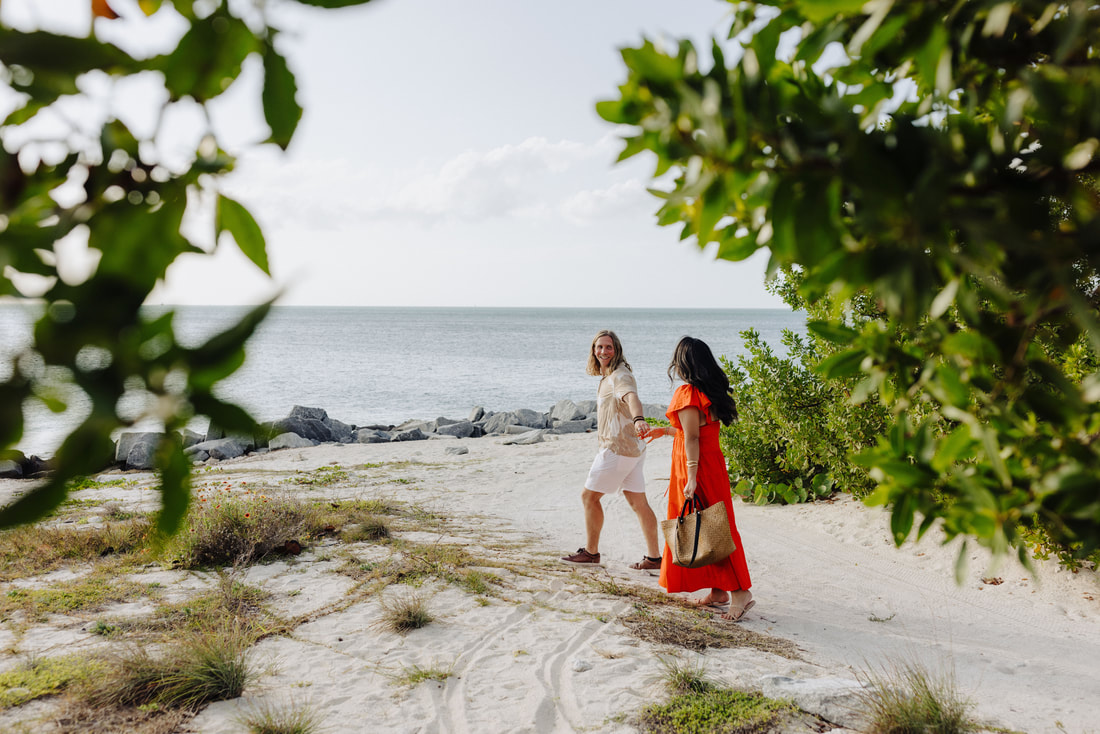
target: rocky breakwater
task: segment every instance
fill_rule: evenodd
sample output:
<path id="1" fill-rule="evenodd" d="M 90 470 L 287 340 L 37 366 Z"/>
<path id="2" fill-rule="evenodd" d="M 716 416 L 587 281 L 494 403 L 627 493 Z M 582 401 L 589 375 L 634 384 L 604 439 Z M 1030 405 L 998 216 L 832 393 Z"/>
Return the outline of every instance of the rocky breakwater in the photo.
<path id="1" fill-rule="evenodd" d="M 476 406 L 465 419 L 440 417 L 430 421 L 410 420 L 398 425 L 355 425 L 332 419 L 323 408 L 295 406 L 285 418 L 261 424 L 259 432 L 254 436 L 227 435 L 212 424 L 204 436 L 187 429 L 181 433 L 186 454 L 196 463 L 225 460 L 249 454 L 289 448 L 301 448 L 326 443 L 375 443 L 437 439 L 467 439 L 503 435 L 505 444 L 525 445 L 542 441 L 546 435 L 589 432 L 596 428 L 596 405 L 594 400 L 576 402 L 566 399 L 558 402 L 546 412 L 523 408 L 502 412 L 487 411 Z M 123 469 L 146 470 L 153 468 L 154 452 L 164 433 L 154 432 L 128 432 L 121 435 L 116 443 L 115 462 Z M 665 406 L 645 404 L 645 417 L 664 418 Z M 447 451 L 460 454 L 469 451 L 465 446 L 457 445 Z"/>

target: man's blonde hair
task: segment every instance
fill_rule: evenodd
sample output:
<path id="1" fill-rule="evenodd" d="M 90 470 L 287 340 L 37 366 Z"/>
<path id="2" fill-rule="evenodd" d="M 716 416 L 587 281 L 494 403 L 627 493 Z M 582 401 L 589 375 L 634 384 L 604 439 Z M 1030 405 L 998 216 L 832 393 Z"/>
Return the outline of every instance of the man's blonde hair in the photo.
<path id="1" fill-rule="evenodd" d="M 586 373 L 595 376 L 600 376 L 604 374 L 601 370 L 601 366 L 594 353 L 594 349 L 598 340 L 603 337 L 610 337 L 615 351 L 614 357 L 609 365 L 607 375 L 615 371 L 619 366 L 624 365 L 629 369 L 631 369 L 629 364 L 624 357 L 621 343 L 617 335 L 612 330 L 600 330 L 593 339 L 589 350 Z"/>

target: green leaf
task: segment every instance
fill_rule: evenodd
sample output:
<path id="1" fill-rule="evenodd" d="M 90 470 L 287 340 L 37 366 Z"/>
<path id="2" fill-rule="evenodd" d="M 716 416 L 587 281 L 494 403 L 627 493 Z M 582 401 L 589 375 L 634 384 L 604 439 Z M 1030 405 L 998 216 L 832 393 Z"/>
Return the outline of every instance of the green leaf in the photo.
<path id="1" fill-rule="evenodd" d="M 201 346 L 187 351 L 192 369 L 189 378 L 189 383 L 193 389 L 203 392 L 209 391 L 217 381 L 223 379 L 234 372 L 245 361 L 244 344 L 269 312 L 272 302 L 267 302 L 253 309 L 235 325 L 211 338 Z M 231 424 L 217 421 L 223 428 L 232 428 Z"/>
<path id="2" fill-rule="evenodd" d="M 180 527 L 187 511 L 191 496 L 190 488 L 191 462 L 189 457 L 185 455 L 181 441 L 174 431 L 165 434 L 157 448 L 155 456 L 155 464 L 159 472 L 162 501 L 161 509 L 157 516 L 157 531 L 164 536 L 173 535 Z"/>
<path id="3" fill-rule="evenodd" d="M 216 208 L 216 232 L 219 237 L 224 231 L 230 234 L 242 252 L 266 274 L 270 275 L 265 239 L 261 229 L 247 209 L 237 202 L 219 193 Z"/>
<path id="4" fill-rule="evenodd" d="M 297 88 L 295 78 L 284 59 L 270 42 L 265 45 L 264 62 L 264 84 L 262 99 L 265 118 L 272 132 L 271 140 L 285 150 L 289 144 L 302 115 L 302 109 L 296 100 Z"/>
<path id="5" fill-rule="evenodd" d="M 806 19 L 815 24 L 819 24 L 826 20 L 830 20 L 839 15 L 848 15 L 859 14 L 867 0 L 801 0 L 798 4 L 799 9 Z"/>
<path id="6" fill-rule="evenodd" d="M 140 64 L 116 46 L 93 39 L 59 35 L 43 31 L 25 33 L 6 28 L 0 28 L 0 61 L 6 66 L 23 66 L 37 73 L 45 71 L 58 73 L 52 77 L 59 82 L 65 80 L 75 88 L 75 77 L 86 72 L 99 69 L 110 73 L 135 72 L 141 69 Z"/>
<path id="7" fill-rule="evenodd" d="M 299 4 L 310 6 L 332 9 L 349 7 L 361 5 L 364 5 L 371 0 L 296 0 Z"/>
<path id="8" fill-rule="evenodd" d="M 954 570 L 956 584 L 960 585 L 964 582 L 967 568 L 967 558 L 968 544 L 964 539 L 960 547 L 959 553 L 956 559 Z"/>
<path id="9" fill-rule="evenodd" d="M 173 101 L 189 96 L 201 103 L 222 94 L 241 72 L 242 63 L 249 54 L 260 50 L 259 41 L 245 23 L 222 8 L 196 23 L 184 34 L 173 53 L 158 60 L 158 67 L 164 75 L 166 87 Z"/>
<path id="10" fill-rule="evenodd" d="M 850 349 L 833 355 L 823 360 L 816 366 L 815 371 L 827 379 L 855 376 L 861 373 L 861 365 L 867 354 L 861 349 Z"/>
<path id="11" fill-rule="evenodd" d="M 807 327 L 809 331 L 826 340 L 838 344 L 848 344 L 855 340 L 859 336 L 859 332 L 841 323 L 829 321 L 814 320 L 807 322 Z"/>
<path id="12" fill-rule="evenodd" d="M 891 529 L 895 545 L 900 547 L 905 541 L 913 527 L 915 509 L 913 503 L 913 496 L 909 494 L 901 494 L 892 509 L 891 520 Z"/>

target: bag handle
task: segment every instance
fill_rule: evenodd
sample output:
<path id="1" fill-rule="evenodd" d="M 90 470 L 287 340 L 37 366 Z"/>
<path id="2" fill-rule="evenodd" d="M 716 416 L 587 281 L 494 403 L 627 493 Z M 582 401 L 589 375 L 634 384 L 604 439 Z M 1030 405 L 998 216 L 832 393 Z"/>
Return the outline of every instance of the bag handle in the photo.
<path id="1" fill-rule="evenodd" d="M 690 498 L 686 499 L 683 505 L 677 522 L 682 525 L 688 512 L 688 508 L 691 507 L 693 513 L 700 514 L 704 508 L 701 501 L 697 495 L 694 495 Z M 699 538 L 702 523 L 697 520 L 695 524 L 695 531 L 691 559 L 688 565 L 694 564 L 698 552 Z"/>

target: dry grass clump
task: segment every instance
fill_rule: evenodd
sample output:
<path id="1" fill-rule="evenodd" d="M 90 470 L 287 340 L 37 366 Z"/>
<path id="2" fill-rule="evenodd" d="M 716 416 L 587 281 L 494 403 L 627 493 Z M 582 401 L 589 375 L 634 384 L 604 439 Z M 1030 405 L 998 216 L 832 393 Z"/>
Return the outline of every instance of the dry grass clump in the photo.
<path id="1" fill-rule="evenodd" d="M 38 588 L 11 588 L 0 599 L 0 620 L 8 620 L 18 613 L 24 621 L 40 621 L 50 614 L 61 614 L 79 611 L 94 611 L 110 603 L 129 601 L 137 597 L 158 594 L 159 590 L 130 580 L 117 578 L 119 564 L 107 564 L 82 577 L 69 581 L 57 582 Z"/>
<path id="2" fill-rule="evenodd" d="M 244 584 L 237 580 L 233 574 L 222 574 L 217 587 L 182 601 L 160 606 L 150 618 L 120 621 L 116 623 L 119 628 L 132 633 L 174 633 L 182 630 L 199 631 L 213 627 L 226 618 L 232 618 L 258 636 L 265 631 L 282 626 L 283 622 L 268 611 L 263 603 L 272 595 L 262 589 Z"/>
<path id="3" fill-rule="evenodd" d="M 264 700 L 253 705 L 248 712 L 239 716 L 236 721 L 251 734 L 316 734 L 320 729 L 323 719 L 319 712 L 309 704 L 275 703 Z"/>
<path id="4" fill-rule="evenodd" d="M 381 629 L 399 633 L 403 633 L 426 626 L 435 619 L 427 608 L 426 601 L 418 594 L 411 593 L 406 595 L 394 596 L 382 600 L 382 616 L 375 625 Z"/>
<path id="5" fill-rule="evenodd" d="M 735 624 L 713 620 L 709 616 L 690 611 L 668 607 L 651 609 L 636 603 L 634 611 L 618 619 L 632 635 L 644 641 L 681 647 L 698 652 L 711 648 L 749 647 L 794 660 L 800 660 L 797 647 L 790 641 L 753 632 Z"/>
<path id="6" fill-rule="evenodd" d="M 657 656 L 662 669 L 662 679 L 670 692 L 677 695 L 694 693 L 699 694 L 713 690 L 717 687 L 707 676 L 704 663 L 700 661 L 693 662 L 674 657 Z"/>
<path id="7" fill-rule="evenodd" d="M 143 517 L 123 521 L 81 526 L 27 525 L 0 532 L 0 581 L 8 581 L 54 570 L 67 561 L 82 561 L 95 560 L 106 556 L 132 554 L 144 546 L 151 523 Z"/>
<path id="8" fill-rule="evenodd" d="M 933 675 L 920 662 L 894 663 L 879 670 L 866 670 L 861 677 L 866 690 L 860 696 L 869 719 L 868 731 L 877 734 L 902 734 L 932 732 L 939 734 L 962 734 L 979 731 L 981 727 L 969 715 L 974 705 L 959 694 L 953 674 Z"/>
<path id="9" fill-rule="evenodd" d="M 171 709 L 195 710 L 209 702 L 239 697 L 245 686 L 255 675 L 247 657 L 248 648 L 255 642 L 255 635 L 249 626 L 230 621 L 181 636 L 154 654 L 145 647 L 134 647 L 108 661 L 108 669 L 97 683 L 84 693 L 89 704 L 98 707 L 163 707 Z"/>
<path id="10" fill-rule="evenodd" d="M 51 719 L 50 734 L 175 734 L 183 730 L 183 725 L 195 715 L 193 711 L 166 709 L 158 707 L 134 708 L 93 708 L 80 701 L 70 700 L 63 702 L 61 711 Z"/>
<path id="11" fill-rule="evenodd" d="M 376 516 L 369 516 L 364 518 L 359 522 L 348 525 L 341 533 L 341 540 L 351 543 L 358 542 L 367 542 L 385 539 L 390 537 L 390 529 L 386 519 Z"/>
<path id="12" fill-rule="evenodd" d="M 357 525 L 374 533 L 389 532 L 388 528 L 375 512 L 379 507 L 393 509 L 388 505 L 357 500 L 345 501 L 306 501 L 290 495 L 270 495 L 250 489 L 236 490 L 227 485 L 201 491 L 190 509 L 182 530 L 167 542 L 163 553 L 174 566 L 185 568 L 212 567 L 256 563 L 283 551 L 289 540 L 304 545 L 308 539 L 332 534 L 344 526 Z"/>

